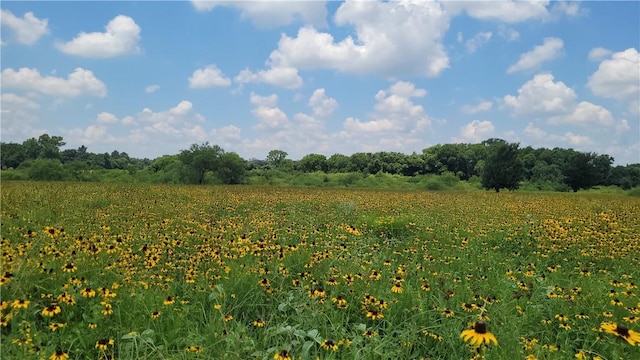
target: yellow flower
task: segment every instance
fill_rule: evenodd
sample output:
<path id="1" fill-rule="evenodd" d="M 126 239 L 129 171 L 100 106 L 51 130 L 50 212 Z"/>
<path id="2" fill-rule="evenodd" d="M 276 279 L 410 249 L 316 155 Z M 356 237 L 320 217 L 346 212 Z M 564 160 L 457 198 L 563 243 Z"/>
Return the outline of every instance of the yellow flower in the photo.
<path id="1" fill-rule="evenodd" d="M 256 327 L 264 327 L 265 325 L 265 324 L 264 320 L 260 319 L 257 319 L 253 321 L 253 325 Z"/>
<path id="2" fill-rule="evenodd" d="M 328 350 L 332 350 L 334 351 L 338 350 L 338 344 L 334 343 L 332 340 L 328 339 L 326 340 L 325 340 L 321 343 L 321 347 Z"/>
<path id="3" fill-rule="evenodd" d="M 63 272 L 75 272 L 77 269 L 77 267 L 72 263 L 66 263 L 62 268 Z"/>
<path id="4" fill-rule="evenodd" d="M 490 344 L 492 341 L 495 345 L 499 345 L 496 338 L 491 332 L 487 332 L 487 328 L 486 323 L 482 321 L 477 321 L 474 325 L 472 329 L 465 330 L 460 334 L 461 338 L 466 342 L 468 342 L 472 345 L 479 346 L 483 344 Z"/>
<path id="5" fill-rule="evenodd" d="M 611 322 L 603 322 L 600 327 L 600 329 L 607 333 L 616 335 L 626 340 L 630 345 L 634 346 L 638 343 L 640 343 L 640 333 L 630 330 L 626 327 L 622 325 Z"/>
<path id="6" fill-rule="evenodd" d="M 62 351 L 62 350 L 58 350 L 48 358 L 50 359 L 48 360 L 67 360 L 69 359 L 69 355 Z"/>
<path id="7" fill-rule="evenodd" d="M 112 339 L 102 338 L 96 342 L 95 348 L 99 349 L 100 350 L 105 351 L 107 350 L 109 346 L 113 346 L 114 344 L 114 340 Z"/>
<path id="8" fill-rule="evenodd" d="M 274 360 L 292 360 L 292 358 L 287 350 L 282 350 L 279 352 L 274 354 Z"/>
<path id="9" fill-rule="evenodd" d="M 22 299 L 16 299 L 18 300 L 14 300 L 11 304 L 11 307 L 15 309 L 25 308 L 25 309 L 29 307 L 30 301 Z"/>
<path id="10" fill-rule="evenodd" d="M 151 317 L 152 319 L 156 319 L 162 314 L 158 311 L 154 311 L 155 312 L 152 312 Z"/>
<path id="11" fill-rule="evenodd" d="M 81 289 L 81 291 L 80 292 L 82 297 L 87 298 L 92 298 L 96 296 L 96 291 L 88 287 L 85 288 Z"/>
<path id="12" fill-rule="evenodd" d="M 196 353 L 200 353 L 202 352 L 202 348 L 199 346 L 193 346 L 193 345 L 186 348 L 185 351 Z"/>
<path id="13" fill-rule="evenodd" d="M 392 287 L 391 289 L 393 293 L 402 293 L 403 291 L 402 284 L 400 282 L 396 282 Z"/>
<path id="14" fill-rule="evenodd" d="M 43 308 L 41 312 L 43 316 L 51 317 L 61 312 L 61 308 L 57 304 L 53 303 L 48 306 L 44 308 Z"/>
<path id="15" fill-rule="evenodd" d="M 58 329 L 63 327 L 67 325 L 64 323 L 53 323 L 49 325 L 49 328 L 54 332 L 58 330 Z"/>

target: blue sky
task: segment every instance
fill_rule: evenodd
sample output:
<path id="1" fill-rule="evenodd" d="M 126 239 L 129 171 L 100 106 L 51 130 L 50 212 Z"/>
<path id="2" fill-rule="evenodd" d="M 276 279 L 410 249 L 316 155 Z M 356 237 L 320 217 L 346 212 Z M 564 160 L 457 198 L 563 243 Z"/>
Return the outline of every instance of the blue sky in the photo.
<path id="1" fill-rule="evenodd" d="M 93 152 L 126 151 L 130 156 L 152 158 L 186 149 L 193 143 L 209 142 L 248 158 L 264 159 L 270 150 L 282 149 L 294 160 L 311 153 L 325 154 L 382 151 L 419 152 L 431 145 L 456 142 L 476 143 L 493 136 L 533 147 L 559 147 L 610 154 L 617 164 L 640 163 L 640 6 L 639 2 L 489 1 L 371 1 L 309 1 L 23 2 L 3 1 L 1 19 L 1 141 L 20 141 L 46 133 L 63 136 L 68 148 L 85 145 Z"/>

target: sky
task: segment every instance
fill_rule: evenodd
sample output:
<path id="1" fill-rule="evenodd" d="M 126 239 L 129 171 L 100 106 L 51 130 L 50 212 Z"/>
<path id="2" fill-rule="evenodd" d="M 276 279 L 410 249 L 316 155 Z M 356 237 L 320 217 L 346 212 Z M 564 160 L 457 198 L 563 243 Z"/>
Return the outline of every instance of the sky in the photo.
<path id="1" fill-rule="evenodd" d="M 191 144 L 209 142 L 248 159 L 265 159 L 271 149 L 285 150 L 294 161 L 312 153 L 325 155 L 385 151 L 416 153 L 439 143 L 477 143 L 490 138 L 501 138 L 525 146 L 553 148 L 558 147 L 611 155 L 617 166 L 640 162 L 640 2 L 550 1 L 365 1 L 73 1 L 61 2 L 1 1 L 1 49 L 1 141 L 18 142 L 44 134 L 63 136 L 67 149 L 85 145 L 91 153 L 123 151 L 134 157 L 151 159 L 188 149 Z"/>

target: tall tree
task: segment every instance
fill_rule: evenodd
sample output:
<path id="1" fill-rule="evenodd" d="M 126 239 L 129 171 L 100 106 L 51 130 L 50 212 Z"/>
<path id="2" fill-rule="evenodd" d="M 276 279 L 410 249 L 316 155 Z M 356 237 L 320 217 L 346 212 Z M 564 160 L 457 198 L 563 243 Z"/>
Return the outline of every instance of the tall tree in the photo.
<path id="1" fill-rule="evenodd" d="M 218 169 L 216 170 L 216 174 L 223 184 L 239 184 L 244 183 L 247 165 L 246 161 L 236 153 L 232 152 L 228 152 L 221 155 Z"/>
<path id="2" fill-rule="evenodd" d="M 274 149 L 269 152 L 266 159 L 268 165 L 274 167 L 281 167 L 283 164 L 288 154 L 288 153 L 282 150 L 280 150 Z"/>
<path id="3" fill-rule="evenodd" d="M 518 188 L 523 175 L 523 166 L 521 160 L 518 155 L 518 150 L 519 144 L 515 143 L 507 143 L 505 140 L 498 140 L 488 143 L 487 154 L 482 174 L 482 186 L 486 189 L 493 189 L 498 193 L 503 187 L 513 191 Z"/>
<path id="4" fill-rule="evenodd" d="M 186 182 L 191 183 L 200 184 L 204 183 L 205 174 L 209 171 L 215 170 L 220 165 L 220 158 L 225 151 L 217 145 L 210 146 L 208 142 L 201 144 L 192 144 L 189 150 L 182 150 L 178 156 L 184 167 L 184 175 Z"/>
<path id="5" fill-rule="evenodd" d="M 607 155 L 599 155 L 595 153 L 577 152 L 573 152 L 572 156 L 570 156 L 563 169 L 563 174 L 565 178 L 565 183 L 575 192 L 581 189 L 588 189 L 603 182 L 609 174 L 611 162 L 614 160 Z"/>

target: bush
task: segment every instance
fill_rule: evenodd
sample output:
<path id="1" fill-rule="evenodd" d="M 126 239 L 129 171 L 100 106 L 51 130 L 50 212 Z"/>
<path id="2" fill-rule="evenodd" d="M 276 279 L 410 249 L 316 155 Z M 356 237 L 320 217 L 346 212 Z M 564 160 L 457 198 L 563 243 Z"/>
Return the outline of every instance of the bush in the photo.
<path id="1" fill-rule="evenodd" d="M 640 187 L 635 187 L 627 191 L 627 195 L 629 196 L 636 197 L 640 197 Z"/>

